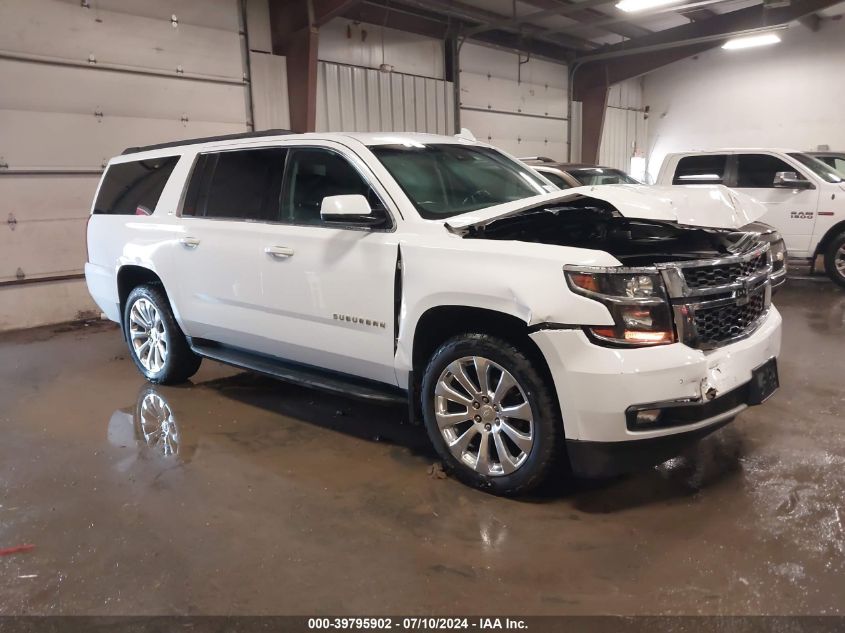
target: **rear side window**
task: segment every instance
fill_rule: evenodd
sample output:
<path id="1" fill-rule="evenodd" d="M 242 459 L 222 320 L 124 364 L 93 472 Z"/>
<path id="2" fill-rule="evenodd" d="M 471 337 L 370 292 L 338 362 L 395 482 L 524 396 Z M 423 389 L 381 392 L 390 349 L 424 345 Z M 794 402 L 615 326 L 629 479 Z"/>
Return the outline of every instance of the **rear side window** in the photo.
<path id="1" fill-rule="evenodd" d="M 724 180 L 727 161 L 727 155 L 699 155 L 683 157 L 678 163 L 673 180 L 673 185 L 696 184 L 722 184 Z"/>
<path id="2" fill-rule="evenodd" d="M 150 215 L 155 209 L 165 185 L 179 158 L 178 156 L 168 157 L 114 164 L 108 167 L 94 206 L 94 214 L 127 215 Z"/>
<path id="3" fill-rule="evenodd" d="M 803 177 L 795 168 L 775 156 L 760 154 L 742 154 L 737 157 L 737 188 L 774 188 L 774 180 L 777 172 L 788 172 L 795 173 L 799 178 Z"/>
<path id="4" fill-rule="evenodd" d="M 221 219 L 264 221 L 279 221 L 281 187 L 287 150 L 280 148 L 259 149 L 231 151 L 200 155 L 193 170 L 182 214 Z"/>

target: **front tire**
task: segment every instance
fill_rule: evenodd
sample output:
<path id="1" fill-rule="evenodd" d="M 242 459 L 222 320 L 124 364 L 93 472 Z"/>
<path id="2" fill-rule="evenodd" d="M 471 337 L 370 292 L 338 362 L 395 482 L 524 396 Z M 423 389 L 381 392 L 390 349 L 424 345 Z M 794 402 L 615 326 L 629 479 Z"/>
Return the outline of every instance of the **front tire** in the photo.
<path id="1" fill-rule="evenodd" d="M 132 290 L 127 299 L 124 311 L 124 333 L 133 362 L 148 381 L 157 384 L 177 384 L 185 381 L 196 373 L 201 363 L 201 358 L 193 353 L 171 310 L 167 297 L 161 286 L 153 284 L 139 285 Z"/>
<path id="2" fill-rule="evenodd" d="M 825 269 L 829 277 L 840 286 L 845 287 L 845 231 L 833 237 L 826 249 L 824 259 Z"/>
<path id="3" fill-rule="evenodd" d="M 506 341 L 486 334 L 470 333 L 447 340 L 433 355 L 424 373 L 421 395 L 424 420 L 428 434 L 444 465 L 444 469 L 468 485 L 502 495 L 520 495 L 535 489 L 549 477 L 562 457 L 563 428 L 556 397 L 537 366 L 524 351 Z"/>

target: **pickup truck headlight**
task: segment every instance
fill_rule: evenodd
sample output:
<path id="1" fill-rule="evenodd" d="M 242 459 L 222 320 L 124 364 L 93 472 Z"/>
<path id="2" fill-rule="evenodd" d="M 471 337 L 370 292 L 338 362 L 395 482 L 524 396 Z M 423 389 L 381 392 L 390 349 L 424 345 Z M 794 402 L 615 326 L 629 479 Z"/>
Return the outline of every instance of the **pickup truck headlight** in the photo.
<path id="1" fill-rule="evenodd" d="M 566 266 L 564 270 L 569 285 L 572 291 L 600 302 L 608 308 L 614 320 L 614 326 L 587 326 L 586 331 L 595 339 L 612 345 L 629 346 L 647 346 L 673 343 L 677 340 L 666 290 L 660 275 L 652 270 L 645 270 L 618 268 L 582 268 Z"/>

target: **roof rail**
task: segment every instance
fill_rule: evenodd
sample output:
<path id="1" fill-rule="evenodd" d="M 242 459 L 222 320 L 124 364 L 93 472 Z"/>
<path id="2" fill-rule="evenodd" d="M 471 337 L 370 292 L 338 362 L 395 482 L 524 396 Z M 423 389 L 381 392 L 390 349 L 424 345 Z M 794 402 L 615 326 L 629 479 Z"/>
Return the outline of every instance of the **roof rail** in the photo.
<path id="1" fill-rule="evenodd" d="M 541 156 L 529 156 L 525 157 L 519 157 L 519 161 L 526 161 L 531 160 L 545 162 L 549 163 L 556 162 L 552 158 Z"/>
<path id="2" fill-rule="evenodd" d="M 292 130 L 276 129 L 253 131 L 248 132 L 206 137 L 161 143 L 144 146 L 126 148 L 122 153 L 122 155 L 130 154 L 160 149 L 211 142 L 281 135 L 293 134 Z"/>

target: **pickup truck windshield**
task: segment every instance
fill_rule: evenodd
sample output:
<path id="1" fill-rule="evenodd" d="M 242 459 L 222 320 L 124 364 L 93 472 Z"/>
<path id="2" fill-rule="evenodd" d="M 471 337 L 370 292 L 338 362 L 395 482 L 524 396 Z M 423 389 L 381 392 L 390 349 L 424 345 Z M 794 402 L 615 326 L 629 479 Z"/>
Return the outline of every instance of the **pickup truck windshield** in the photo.
<path id="1" fill-rule="evenodd" d="M 543 181 L 528 168 L 492 149 L 457 144 L 387 145 L 372 147 L 373 152 L 400 186 L 422 216 L 428 219 L 446 218 L 487 207 L 554 191 L 556 187 Z"/>
<path id="2" fill-rule="evenodd" d="M 845 181 L 835 169 L 823 162 L 806 154 L 797 152 L 795 153 L 790 153 L 789 156 L 800 162 L 815 173 L 818 176 L 827 182 L 832 183 L 841 183 Z"/>

